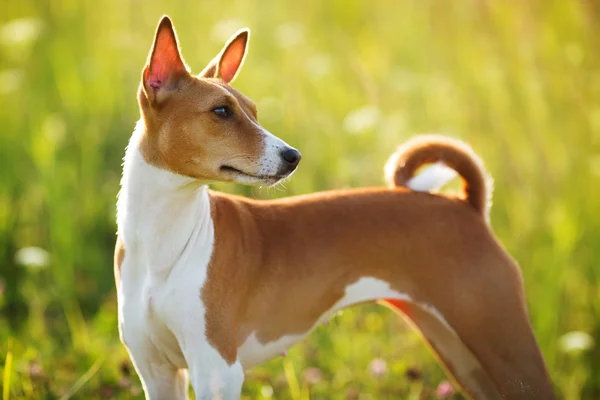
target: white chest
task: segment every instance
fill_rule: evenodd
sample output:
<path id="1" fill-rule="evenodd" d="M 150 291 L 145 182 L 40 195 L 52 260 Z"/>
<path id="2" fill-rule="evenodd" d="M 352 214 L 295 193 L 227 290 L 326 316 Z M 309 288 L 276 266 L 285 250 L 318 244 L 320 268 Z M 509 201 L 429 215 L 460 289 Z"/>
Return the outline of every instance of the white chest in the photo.
<path id="1" fill-rule="evenodd" d="M 141 331 L 159 348 L 164 349 L 169 353 L 171 361 L 181 360 L 174 365 L 184 367 L 180 349 L 176 339 L 181 337 L 183 333 L 183 325 L 189 326 L 190 322 L 195 324 L 196 340 L 204 340 L 204 319 L 205 309 L 200 297 L 200 291 L 206 280 L 206 268 L 209 260 L 189 259 L 187 263 L 176 264 L 169 275 L 156 276 L 151 273 L 139 273 L 148 267 L 135 254 L 131 257 L 126 256 L 122 267 L 121 286 L 119 293 L 119 323 L 125 342 L 132 335 L 139 335 Z"/>
<path id="2" fill-rule="evenodd" d="M 204 318 L 205 310 L 199 294 L 205 282 L 207 270 L 214 244 L 214 230 L 210 209 L 210 200 L 207 188 L 188 178 L 165 171 L 148 164 L 143 159 L 136 145 L 136 133 L 133 135 L 125 159 L 122 186 L 118 203 L 118 229 L 125 251 L 118 290 L 119 306 L 119 330 L 128 347 L 141 343 L 152 348 L 159 349 L 172 365 L 185 368 L 181 339 L 184 335 L 184 328 L 196 331 L 198 340 L 204 340 Z"/>

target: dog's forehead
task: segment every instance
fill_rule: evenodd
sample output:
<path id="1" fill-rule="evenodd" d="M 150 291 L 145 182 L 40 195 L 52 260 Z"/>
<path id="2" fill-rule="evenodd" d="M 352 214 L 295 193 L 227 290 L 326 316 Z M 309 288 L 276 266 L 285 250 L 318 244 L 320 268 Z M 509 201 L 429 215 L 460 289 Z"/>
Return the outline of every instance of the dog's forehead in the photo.
<path id="1" fill-rule="evenodd" d="M 216 106 L 221 104 L 212 104 L 217 101 L 222 100 L 226 97 L 233 97 L 237 102 L 245 113 L 249 115 L 251 118 L 256 119 L 257 111 L 255 103 L 246 96 L 231 86 L 218 79 L 212 78 L 202 78 L 200 79 L 196 79 L 194 83 L 188 87 L 193 90 L 188 91 L 188 96 L 194 99 L 195 102 L 199 102 L 208 106 Z"/>
<path id="2" fill-rule="evenodd" d="M 256 119 L 257 112 L 257 108 L 254 102 L 249 98 L 231 86 L 226 84 L 221 84 L 221 88 L 222 87 L 233 96 L 234 96 L 240 105 L 243 110 L 250 116 Z"/>
<path id="3" fill-rule="evenodd" d="M 233 99 L 232 95 L 218 84 L 207 79 L 192 79 L 186 84 L 181 86 L 179 90 L 173 96 L 174 101 L 168 102 L 164 109 L 165 112 L 170 112 L 188 117 L 193 117 L 193 111 L 208 111 L 216 107 L 228 104 Z"/>

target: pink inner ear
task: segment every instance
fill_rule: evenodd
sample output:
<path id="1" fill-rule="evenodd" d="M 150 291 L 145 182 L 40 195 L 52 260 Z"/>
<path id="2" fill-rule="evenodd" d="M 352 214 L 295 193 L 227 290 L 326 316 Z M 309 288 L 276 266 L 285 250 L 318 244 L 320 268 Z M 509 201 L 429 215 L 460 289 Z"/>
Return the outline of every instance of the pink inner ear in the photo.
<path id="1" fill-rule="evenodd" d="M 150 64 L 145 72 L 145 78 L 147 85 L 154 89 L 158 89 L 166 85 L 175 74 L 185 71 L 185 67 L 180 57 L 176 39 L 172 30 L 165 26 L 158 32 L 151 58 Z"/>
<path id="2" fill-rule="evenodd" d="M 158 89 L 162 85 L 162 81 L 156 80 L 149 80 L 148 83 L 148 85 L 154 89 Z"/>
<path id="3" fill-rule="evenodd" d="M 222 56 L 219 65 L 219 75 L 225 83 L 231 82 L 235 76 L 243 60 L 245 52 L 247 39 L 246 35 L 239 36 L 227 47 Z"/>

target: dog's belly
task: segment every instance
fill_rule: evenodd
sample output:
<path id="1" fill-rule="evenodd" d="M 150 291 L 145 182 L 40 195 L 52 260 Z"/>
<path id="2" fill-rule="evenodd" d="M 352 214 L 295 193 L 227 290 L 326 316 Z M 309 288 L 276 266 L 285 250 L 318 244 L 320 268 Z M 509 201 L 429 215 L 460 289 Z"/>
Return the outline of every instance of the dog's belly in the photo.
<path id="1" fill-rule="evenodd" d="M 339 310 L 357 304 L 382 299 L 411 300 L 408 296 L 392 290 L 387 282 L 371 277 L 364 277 L 345 288 L 345 295 L 329 309 L 323 312 L 320 318 L 315 321 L 311 321 L 312 326 L 307 332 L 286 334 L 272 341 L 263 343 L 259 340 L 256 331 L 252 332 L 238 349 L 238 358 L 245 369 L 266 361 L 282 354 L 289 348 L 304 338 L 318 323 L 326 321 Z M 293 309 L 289 311 L 293 315 Z"/>

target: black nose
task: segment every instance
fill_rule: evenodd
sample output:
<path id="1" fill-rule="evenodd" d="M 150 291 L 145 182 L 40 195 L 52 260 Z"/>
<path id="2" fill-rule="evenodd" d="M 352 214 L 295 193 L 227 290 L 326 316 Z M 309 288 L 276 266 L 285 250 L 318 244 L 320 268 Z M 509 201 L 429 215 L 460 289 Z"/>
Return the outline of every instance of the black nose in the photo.
<path id="1" fill-rule="evenodd" d="M 301 158 L 301 156 L 300 152 L 295 149 L 291 148 L 282 151 L 281 155 L 284 160 L 291 166 L 297 166 Z"/>

